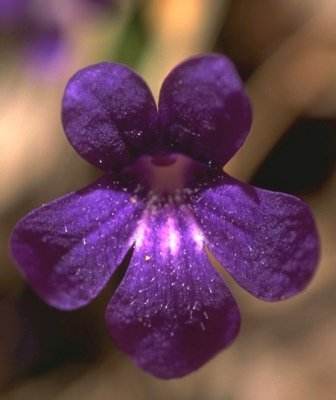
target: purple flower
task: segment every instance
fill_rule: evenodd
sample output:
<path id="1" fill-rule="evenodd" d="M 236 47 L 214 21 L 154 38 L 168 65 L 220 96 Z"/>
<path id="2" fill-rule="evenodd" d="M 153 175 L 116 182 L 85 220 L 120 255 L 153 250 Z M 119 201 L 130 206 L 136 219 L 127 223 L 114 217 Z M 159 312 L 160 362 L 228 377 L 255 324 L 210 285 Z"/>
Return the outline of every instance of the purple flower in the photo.
<path id="1" fill-rule="evenodd" d="M 27 9 L 27 0 L 0 0 L 0 28 L 6 28 L 10 30 L 13 26 L 18 26 L 24 19 Z"/>
<path id="2" fill-rule="evenodd" d="M 40 4 L 33 0 L 0 0 L 0 32 L 7 40 L 10 48 L 14 45 L 15 49 L 19 51 L 30 64 L 42 71 L 46 67 L 51 67 L 64 48 L 63 43 L 64 39 L 62 29 L 53 10 L 51 3 Z"/>
<path id="3" fill-rule="evenodd" d="M 115 11 L 117 4 L 116 0 L 70 0 L 59 7 L 50 0 L 45 0 L 42 2 L 38 0 L 0 0 L 0 34 L 8 41 L 7 45 L 14 48 L 27 61 L 27 65 L 33 68 L 32 72 L 37 72 L 39 76 L 42 73 L 58 72 L 66 62 L 66 59 L 69 52 L 70 43 L 67 31 L 75 22 L 98 12 Z"/>
<path id="4" fill-rule="evenodd" d="M 237 181 L 223 172 L 221 166 L 228 161 L 243 143 L 250 128 L 251 114 L 249 102 L 233 66 L 226 57 L 212 54 L 189 59 L 176 67 L 165 80 L 162 87 L 157 111 L 153 97 L 143 80 L 126 66 L 112 63 L 101 63 L 81 70 L 69 80 L 63 100 L 63 124 L 69 140 L 77 152 L 86 160 L 107 173 L 92 185 L 47 204 L 25 216 L 16 226 L 11 241 L 13 257 L 32 287 L 47 303 L 61 309 L 72 310 L 89 303 L 102 289 L 130 249 L 132 253 L 130 264 L 124 278 L 109 303 L 106 315 L 107 327 L 115 343 L 146 371 L 161 378 L 180 377 L 200 367 L 216 353 L 230 344 L 239 332 L 240 316 L 237 305 L 225 283 L 209 261 L 205 249 L 206 245 L 239 284 L 254 296 L 267 301 L 281 300 L 300 292 L 312 278 L 318 258 L 318 240 L 312 216 L 307 206 L 300 200 L 290 195 L 259 189 Z"/>

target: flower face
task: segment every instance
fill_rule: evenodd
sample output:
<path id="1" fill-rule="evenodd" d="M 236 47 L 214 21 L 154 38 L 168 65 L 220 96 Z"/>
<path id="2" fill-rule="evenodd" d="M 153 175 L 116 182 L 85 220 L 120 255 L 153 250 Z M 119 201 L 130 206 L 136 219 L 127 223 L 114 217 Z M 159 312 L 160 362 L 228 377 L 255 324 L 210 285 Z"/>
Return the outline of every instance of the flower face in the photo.
<path id="1" fill-rule="evenodd" d="M 123 64 L 104 63 L 85 68 L 73 76 L 66 87 L 63 103 L 63 124 L 70 143 L 83 158 L 107 173 L 90 186 L 49 203 L 27 215 L 16 226 L 11 240 L 12 256 L 32 287 L 47 303 L 61 309 L 74 309 L 85 305 L 97 296 L 130 249 L 132 253 L 129 268 L 107 307 L 106 321 L 111 337 L 122 350 L 131 356 L 134 362 L 155 376 L 169 378 L 182 376 L 200 367 L 217 352 L 230 344 L 239 332 L 240 316 L 237 305 L 226 285 L 209 261 L 205 249 L 206 245 L 239 284 L 254 296 L 269 301 L 285 299 L 301 291 L 313 276 L 318 257 L 318 239 L 310 211 L 302 201 L 290 195 L 262 190 L 237 181 L 223 172 L 221 166 L 229 160 L 245 140 L 251 121 L 251 112 L 248 100 L 232 64 L 223 56 L 211 54 L 192 58 L 177 66 L 163 82 L 157 111 L 152 95 L 143 80 Z"/>

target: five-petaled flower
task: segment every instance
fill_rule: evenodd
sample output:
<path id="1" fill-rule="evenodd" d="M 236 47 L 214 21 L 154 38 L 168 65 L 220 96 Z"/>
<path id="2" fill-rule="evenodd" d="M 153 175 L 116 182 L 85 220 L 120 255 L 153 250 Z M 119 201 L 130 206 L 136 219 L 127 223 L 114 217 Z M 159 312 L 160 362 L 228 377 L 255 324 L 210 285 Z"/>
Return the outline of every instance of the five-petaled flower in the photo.
<path id="1" fill-rule="evenodd" d="M 177 66 L 163 82 L 157 111 L 153 97 L 143 80 L 126 66 L 112 63 L 101 63 L 81 70 L 69 80 L 63 100 L 63 124 L 68 138 L 75 150 L 86 160 L 106 172 L 102 178 L 85 188 L 49 203 L 25 216 L 16 226 L 11 241 L 12 255 L 33 289 L 49 304 L 61 309 L 75 309 L 89 303 L 102 289 L 130 249 L 132 254 L 128 270 L 109 303 L 106 315 L 107 327 L 115 343 L 145 370 L 159 377 L 169 378 L 182 376 L 200 367 L 217 352 L 230 344 L 239 332 L 240 312 L 227 286 L 208 260 L 205 245 L 240 285 L 254 296 L 267 301 L 281 300 L 300 292 L 313 276 L 318 256 L 318 241 L 315 226 L 309 209 L 302 201 L 290 195 L 259 189 L 237 181 L 223 172 L 222 167 L 244 142 L 250 127 L 251 113 L 249 102 L 231 62 L 223 56 L 211 54 L 191 58 Z"/>

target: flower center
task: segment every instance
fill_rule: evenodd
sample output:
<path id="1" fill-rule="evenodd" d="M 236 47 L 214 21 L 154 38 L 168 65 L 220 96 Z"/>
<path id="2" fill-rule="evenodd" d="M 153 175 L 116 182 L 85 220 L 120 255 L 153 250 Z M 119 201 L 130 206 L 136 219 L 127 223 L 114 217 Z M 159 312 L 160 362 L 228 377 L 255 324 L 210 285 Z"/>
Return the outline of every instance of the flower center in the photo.
<path id="1" fill-rule="evenodd" d="M 136 176 L 137 180 L 155 195 L 164 196 L 175 196 L 189 188 L 194 187 L 194 181 L 199 175 L 200 172 L 205 170 L 206 166 L 193 160 L 191 158 L 181 154 L 169 154 L 167 155 L 145 156 L 140 157 L 129 169 L 130 172 Z"/>
<path id="2" fill-rule="evenodd" d="M 131 239 L 131 244 L 135 243 L 135 248 L 144 251 L 146 262 L 151 263 L 153 247 L 157 247 L 160 253 L 160 257 L 177 256 L 182 248 L 184 232 L 187 228 L 192 245 L 197 252 L 203 251 L 204 235 L 197 223 L 193 214 L 188 205 L 190 196 L 200 187 L 204 174 L 209 173 L 209 166 L 196 162 L 192 159 L 182 154 L 168 154 L 170 155 L 146 156 L 141 157 L 125 171 L 138 181 L 146 190 L 146 203 L 137 227 Z"/>

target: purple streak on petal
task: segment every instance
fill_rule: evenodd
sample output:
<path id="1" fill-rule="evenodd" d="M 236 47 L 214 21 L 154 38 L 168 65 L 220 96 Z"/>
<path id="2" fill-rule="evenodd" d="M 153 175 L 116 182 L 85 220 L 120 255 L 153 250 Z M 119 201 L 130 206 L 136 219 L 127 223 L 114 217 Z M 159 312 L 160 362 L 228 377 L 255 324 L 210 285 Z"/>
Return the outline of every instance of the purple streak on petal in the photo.
<path id="1" fill-rule="evenodd" d="M 180 211 L 171 206 L 151 212 L 145 212 L 134 236 L 135 248 L 131 263 L 124 279 L 111 300 L 106 315 L 107 326 L 113 339 L 121 349 L 131 356 L 134 362 L 150 373 L 161 378 L 171 378 L 183 376 L 200 367 L 216 353 L 231 343 L 239 331 L 240 315 L 236 304 L 229 290 L 221 278 L 211 265 L 203 249 L 203 235 L 194 220 L 190 211 L 184 205 Z"/>
<path id="2" fill-rule="evenodd" d="M 249 101 L 242 86 L 240 79 L 231 62 L 224 56 L 212 54 L 192 58 L 180 64 L 168 75 L 162 86 L 159 102 L 159 116 L 164 134 L 164 142 L 172 151 L 184 153 L 202 162 L 214 161 L 222 165 L 228 161 L 244 142 L 251 125 L 251 111 Z"/>
<path id="3" fill-rule="evenodd" d="M 130 238 L 135 228 L 142 205 L 141 201 L 122 189 L 111 177 L 106 176 L 90 186 L 47 204 L 24 217 L 15 227 L 11 241 L 11 248 L 14 259 L 32 287 L 47 303 L 61 309 L 74 309 L 85 305 L 99 293 L 123 258 L 130 247 Z"/>
<path id="4" fill-rule="evenodd" d="M 109 171 L 120 168 L 133 162 L 138 156 L 149 152 L 154 143 L 157 124 L 157 112 L 153 97 L 144 81 L 126 66 L 106 62 L 88 67 L 77 72 L 70 80 L 66 88 L 63 100 L 63 107 L 62 116 L 64 128 L 69 140 L 77 152 L 87 161 L 104 170 Z"/>
<path id="5" fill-rule="evenodd" d="M 312 277 L 316 268 L 319 252 L 319 242 L 314 222 L 310 211 L 306 204 L 294 196 L 260 189 L 239 182 L 224 174 L 217 182 L 200 191 L 193 201 L 192 208 L 198 220 L 208 239 L 208 247 L 227 270 L 242 287 L 255 296 L 266 301 L 274 301 L 284 299 L 294 295 L 304 289 Z"/>

